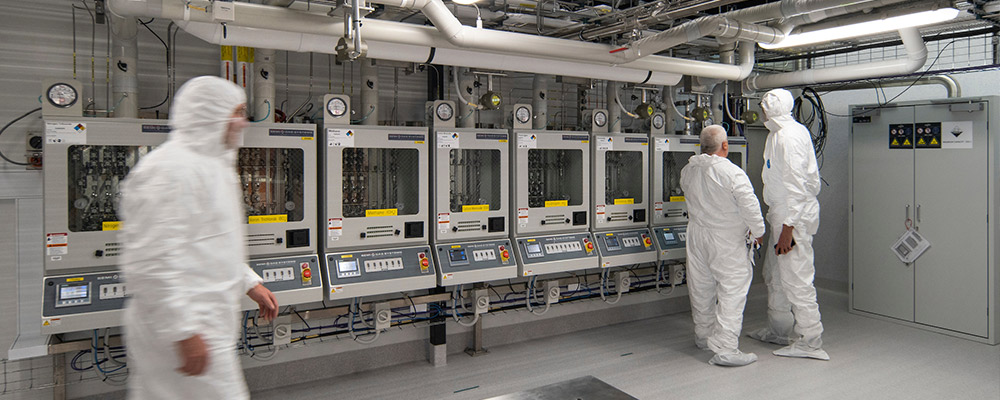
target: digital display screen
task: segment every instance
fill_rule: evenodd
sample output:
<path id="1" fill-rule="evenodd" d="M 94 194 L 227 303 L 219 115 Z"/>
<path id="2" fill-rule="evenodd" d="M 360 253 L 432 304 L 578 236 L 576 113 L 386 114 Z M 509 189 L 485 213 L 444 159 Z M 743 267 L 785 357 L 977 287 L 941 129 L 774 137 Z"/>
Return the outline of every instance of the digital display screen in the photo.
<path id="1" fill-rule="evenodd" d="M 539 253 L 541 252 L 541 248 L 540 244 L 536 243 L 532 243 L 527 245 L 527 251 L 530 253 Z"/>
<path id="2" fill-rule="evenodd" d="M 608 247 L 619 247 L 620 245 L 619 241 L 617 237 L 611 236 L 607 236 L 606 238 L 605 236 L 605 241 Z"/>
<path id="3" fill-rule="evenodd" d="M 450 259 L 452 262 L 461 261 L 466 261 L 467 257 L 464 249 L 458 249 L 456 250 L 449 250 L 449 255 Z"/>
<path id="4" fill-rule="evenodd" d="M 338 261 L 338 268 L 339 272 L 343 273 L 348 272 L 354 272 L 358 270 L 357 261 L 352 260 L 350 261 Z"/>
<path id="5" fill-rule="evenodd" d="M 667 242 L 671 242 L 676 240 L 674 234 L 670 232 L 664 232 L 663 234 L 664 238 Z"/>
<path id="6" fill-rule="evenodd" d="M 88 297 L 89 285 L 85 284 L 78 285 L 72 285 L 60 286 L 59 292 L 59 296 L 60 300 L 87 298 Z"/>

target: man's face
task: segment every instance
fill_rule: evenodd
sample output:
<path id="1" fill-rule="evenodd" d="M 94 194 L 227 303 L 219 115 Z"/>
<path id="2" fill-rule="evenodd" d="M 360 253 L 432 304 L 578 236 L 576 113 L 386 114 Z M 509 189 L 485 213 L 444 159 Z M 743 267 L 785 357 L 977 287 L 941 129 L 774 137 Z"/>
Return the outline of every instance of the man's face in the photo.
<path id="1" fill-rule="evenodd" d="M 233 113 L 230 117 L 230 121 L 227 126 L 227 130 L 224 138 L 224 142 L 227 148 L 232 149 L 238 149 L 242 144 L 243 132 L 249 125 L 247 118 L 246 104 L 245 103 L 236 107 Z"/>

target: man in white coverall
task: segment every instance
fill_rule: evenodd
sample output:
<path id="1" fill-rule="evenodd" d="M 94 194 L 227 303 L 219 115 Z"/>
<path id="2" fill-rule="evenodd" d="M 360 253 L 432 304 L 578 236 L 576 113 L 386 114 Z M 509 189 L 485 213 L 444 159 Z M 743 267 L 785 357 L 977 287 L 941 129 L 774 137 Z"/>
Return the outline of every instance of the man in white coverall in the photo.
<path id="1" fill-rule="evenodd" d="M 689 214 L 687 250 L 687 277 L 697 346 L 703 349 L 709 349 L 716 354 L 708 363 L 715 365 L 740 366 L 752 363 L 758 359 L 755 354 L 740 352 L 738 345 L 747 293 L 752 279 L 752 268 L 746 243 L 750 237 L 758 244 L 766 231 L 759 204 L 750 181 L 745 172 L 727 158 L 729 150 L 726 132 L 720 125 L 712 125 L 703 129 L 700 136 L 702 154 L 692 156 L 681 172 L 681 186 L 685 195 Z"/>
<path id="2" fill-rule="evenodd" d="M 822 325 L 814 285 L 814 273 L 812 237 L 817 231 L 819 223 L 819 204 L 817 198 L 820 188 L 820 179 L 811 136 L 808 130 L 790 115 L 794 104 L 793 94 L 783 89 L 774 89 L 763 95 L 761 106 L 766 116 L 765 125 L 769 130 L 764 151 L 764 167 L 762 173 L 764 202 L 769 206 L 767 218 L 772 227 L 772 241 L 775 245 L 774 254 L 767 254 L 763 272 L 768 291 L 768 327 L 749 333 L 750 337 L 762 341 L 789 346 L 773 351 L 774 355 L 829 360 L 829 356 L 822 348 Z"/>
<path id="3" fill-rule="evenodd" d="M 187 82 L 177 92 L 170 115 L 171 132 L 168 140 L 140 160 L 125 180 L 121 204 L 122 228 L 120 239 L 125 247 L 121 267 L 131 295 L 124 314 L 125 337 L 131 374 L 128 393 L 129 399 L 247 399 L 249 395 L 235 348 L 239 327 L 240 297 L 245 294 L 258 303 L 264 319 L 276 318 L 278 306 L 274 295 L 261 285 L 262 279 L 246 265 L 244 213 L 235 166 L 236 151 L 242 142 L 242 130 L 247 127 L 244 90 L 232 83 L 218 77 L 198 77 Z"/>

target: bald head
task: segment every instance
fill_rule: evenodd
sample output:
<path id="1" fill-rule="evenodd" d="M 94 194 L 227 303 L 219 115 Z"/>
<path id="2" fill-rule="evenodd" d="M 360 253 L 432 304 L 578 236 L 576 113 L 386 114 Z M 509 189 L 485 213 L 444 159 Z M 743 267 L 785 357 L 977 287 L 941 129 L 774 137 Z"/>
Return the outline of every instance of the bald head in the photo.
<path id="1" fill-rule="evenodd" d="M 724 157 L 728 155 L 728 147 L 727 134 L 724 128 L 719 125 L 711 125 L 706 127 L 701 131 L 700 136 L 701 151 L 705 154 L 716 154 Z"/>

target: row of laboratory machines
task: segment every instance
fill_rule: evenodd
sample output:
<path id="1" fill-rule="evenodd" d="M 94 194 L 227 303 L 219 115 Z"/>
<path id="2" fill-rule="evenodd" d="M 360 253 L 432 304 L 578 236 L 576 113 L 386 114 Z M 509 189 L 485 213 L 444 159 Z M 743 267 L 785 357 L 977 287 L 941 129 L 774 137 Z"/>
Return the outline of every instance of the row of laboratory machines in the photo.
<path id="1" fill-rule="evenodd" d="M 357 299 L 405 292 L 567 272 L 645 264 L 680 265 L 684 257 L 686 210 L 679 182 L 680 170 L 698 150 L 698 136 L 664 135 L 662 113 L 650 118 L 651 134 L 610 134 L 605 110 L 588 113 L 591 131 L 551 131 L 531 129 L 531 105 L 515 105 L 511 113 L 512 129 L 455 128 L 455 104 L 442 100 L 431 105 L 431 128 L 350 125 L 350 98 L 340 95 L 326 95 L 323 124 L 253 123 L 247 130 L 236 163 L 246 213 L 248 265 L 259 274 L 282 306 Z M 128 289 L 117 268 L 123 248 L 118 240 L 120 184 L 143 156 L 167 139 L 169 128 L 164 120 L 85 118 L 79 106 L 44 105 L 44 264 L 42 334 L 53 334 L 118 326 Z M 742 167 L 746 144 L 734 137 L 730 158 Z M 244 299 L 244 310 L 254 309 L 256 304 Z"/>

